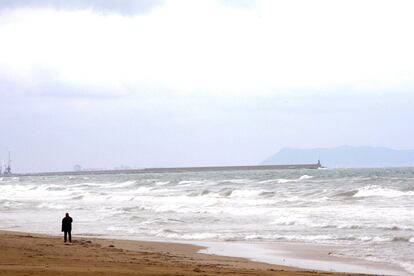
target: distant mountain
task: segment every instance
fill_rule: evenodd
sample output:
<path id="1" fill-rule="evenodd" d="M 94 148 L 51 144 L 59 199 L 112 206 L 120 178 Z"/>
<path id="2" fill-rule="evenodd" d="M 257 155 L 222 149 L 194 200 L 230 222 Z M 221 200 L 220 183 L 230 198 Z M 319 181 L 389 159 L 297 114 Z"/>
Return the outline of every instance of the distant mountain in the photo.
<path id="1" fill-rule="evenodd" d="M 281 150 L 276 154 L 263 161 L 261 165 L 293 164 L 316 163 L 320 159 L 323 166 L 331 168 L 346 168 L 369 167 L 405 167 L 414 166 L 414 150 L 396 150 L 383 147 L 372 147 L 362 146 L 360 147 L 344 146 L 333 148 L 321 148 L 305 149 L 285 148 Z"/>

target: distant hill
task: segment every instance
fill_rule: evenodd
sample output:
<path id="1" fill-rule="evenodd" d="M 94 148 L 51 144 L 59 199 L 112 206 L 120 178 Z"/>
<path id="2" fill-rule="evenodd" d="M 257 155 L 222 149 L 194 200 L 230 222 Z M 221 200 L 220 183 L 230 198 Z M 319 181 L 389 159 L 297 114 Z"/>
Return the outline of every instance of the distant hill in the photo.
<path id="1" fill-rule="evenodd" d="M 333 148 L 321 148 L 305 149 L 285 148 L 281 150 L 276 154 L 263 161 L 261 165 L 291 164 L 316 163 L 319 158 L 323 166 L 334 168 L 346 168 L 369 167 L 405 167 L 414 166 L 414 150 L 396 150 L 383 147 L 372 147 L 362 146 L 360 147 L 344 146 Z"/>

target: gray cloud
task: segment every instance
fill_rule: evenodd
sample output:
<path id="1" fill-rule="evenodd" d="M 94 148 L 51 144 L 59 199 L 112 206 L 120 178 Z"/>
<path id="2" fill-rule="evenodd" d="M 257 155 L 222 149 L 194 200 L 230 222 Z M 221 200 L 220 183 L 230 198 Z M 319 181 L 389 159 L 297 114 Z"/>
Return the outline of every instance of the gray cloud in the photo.
<path id="1" fill-rule="evenodd" d="M 126 15 L 136 15 L 148 13 L 153 9 L 163 4 L 164 0 L 0 0 L 0 10 L 14 9 L 19 8 L 51 8 L 59 10 L 78 10 L 89 9 L 106 14 L 111 13 L 116 13 Z"/>

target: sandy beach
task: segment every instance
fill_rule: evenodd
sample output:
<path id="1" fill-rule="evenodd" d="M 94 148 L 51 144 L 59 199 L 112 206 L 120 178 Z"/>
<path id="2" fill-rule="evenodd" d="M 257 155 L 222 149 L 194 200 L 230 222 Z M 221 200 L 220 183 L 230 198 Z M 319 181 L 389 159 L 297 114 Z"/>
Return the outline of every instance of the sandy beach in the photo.
<path id="1" fill-rule="evenodd" d="M 250 261 L 246 259 L 203 254 L 197 253 L 202 247 L 183 244 L 151 242 L 101 239 L 75 238 L 72 244 L 65 244 L 60 237 L 14 232 L 0 231 L 0 275 L 354 275 L 352 274 L 332 273 L 299 269 Z"/>

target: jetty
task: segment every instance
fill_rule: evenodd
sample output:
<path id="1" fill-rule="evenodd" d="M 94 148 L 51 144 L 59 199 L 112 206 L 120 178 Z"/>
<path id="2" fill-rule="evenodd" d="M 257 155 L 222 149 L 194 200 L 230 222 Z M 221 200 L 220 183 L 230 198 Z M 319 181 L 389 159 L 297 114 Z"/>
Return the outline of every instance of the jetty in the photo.
<path id="1" fill-rule="evenodd" d="M 29 173 L 25 173 L 13 174 L 13 176 L 56 176 L 91 175 L 119 174 L 134 174 L 157 173 L 175 173 L 198 172 L 226 171 L 242 171 L 265 170 L 281 170 L 304 169 L 319 169 L 323 167 L 318 159 L 318 162 L 314 164 L 302 164 L 280 165 L 263 165 L 241 166 L 216 166 L 194 167 L 177 167 L 155 168 L 129 169 L 103 170 L 88 170 L 72 171 L 50 172 Z"/>

